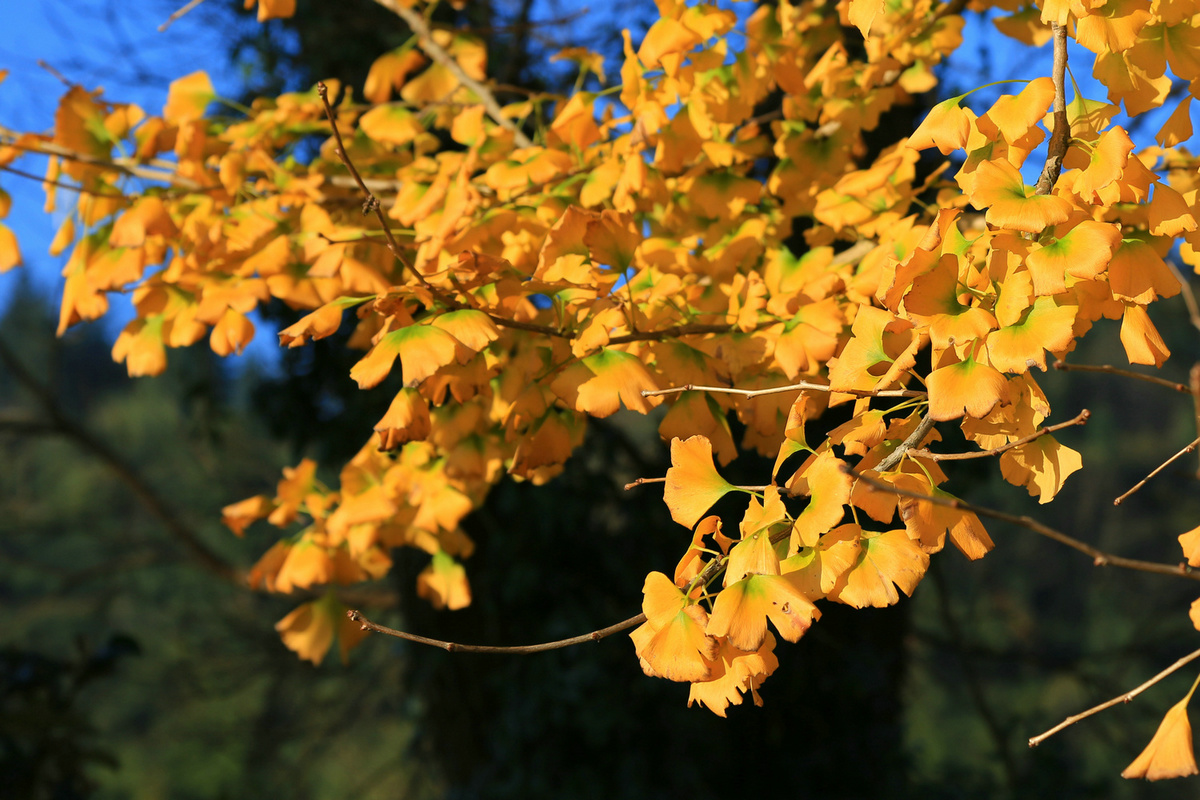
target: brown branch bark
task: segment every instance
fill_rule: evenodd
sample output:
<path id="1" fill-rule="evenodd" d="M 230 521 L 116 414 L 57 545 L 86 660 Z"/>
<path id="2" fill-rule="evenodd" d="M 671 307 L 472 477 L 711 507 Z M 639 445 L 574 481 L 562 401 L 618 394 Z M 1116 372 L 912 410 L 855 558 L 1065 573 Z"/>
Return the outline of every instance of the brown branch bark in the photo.
<path id="1" fill-rule="evenodd" d="M 363 630 L 367 630 L 429 646 L 440 648 L 449 652 L 521 655 L 539 653 L 589 642 L 597 642 L 611 635 L 639 625 L 646 621 L 645 614 L 639 614 L 616 624 L 585 634 L 560 640 L 531 645 L 517 646 L 496 646 L 474 645 L 445 641 L 417 635 L 380 625 L 369 620 L 359 610 L 349 610 L 346 615 L 352 620 L 360 623 Z"/>
<path id="2" fill-rule="evenodd" d="M 1071 725 L 1108 708 L 1121 703 L 1128 703 L 1135 697 L 1189 663 L 1200 657 L 1200 648 L 1180 659 L 1169 667 L 1134 689 L 1080 713 L 1069 717 L 1057 725 L 1043 733 L 1029 739 L 1029 747 L 1035 747 L 1051 736 Z"/>
<path id="3" fill-rule="evenodd" d="M 1041 428 L 1032 434 L 1020 438 L 998 448 L 974 452 L 958 453 L 935 453 L 926 449 L 910 450 L 910 456 L 924 458 L 936 461 L 966 460 L 971 459 L 997 456 L 1009 450 L 1023 445 L 1049 434 L 1068 427 L 1086 424 L 1091 414 L 1090 410 L 1085 409 L 1074 418 L 1065 422 Z"/>
<path id="4" fill-rule="evenodd" d="M 644 397 L 662 396 L 690 391 L 731 394 L 752 398 L 760 396 L 798 391 L 834 392 L 831 386 L 804 381 L 795 384 L 765 389 L 752 390 L 730 387 L 708 386 L 691 384 L 659 390 L 642 392 Z M 864 390 L 846 389 L 835 392 L 854 396 L 919 398 L 927 396 L 925 392 L 912 390 Z"/>
<path id="5" fill-rule="evenodd" d="M 898 465 L 905 455 L 918 447 L 928 434 L 934 429 L 935 421 L 929 413 L 921 420 L 911 434 L 894 450 L 879 462 L 875 469 L 880 473 L 888 471 Z"/>
<path id="6" fill-rule="evenodd" d="M 1099 549 L 1026 516 L 1015 515 L 976 505 L 954 498 L 944 498 L 900 489 L 860 473 L 849 467 L 844 467 L 845 471 L 854 478 L 862 481 L 875 490 L 887 492 L 899 496 L 930 502 L 936 505 L 963 510 L 977 515 L 1007 522 L 1019 526 L 1092 557 L 1094 566 L 1112 566 L 1137 571 L 1174 576 L 1200 582 L 1200 571 L 1193 570 L 1184 563 L 1175 565 L 1125 558 Z"/>
<path id="7" fill-rule="evenodd" d="M 1194 394 L 1193 389 L 1186 385 L 1161 378 L 1107 365 L 1094 365 L 1072 364 L 1057 360 L 1053 365 L 1056 370 L 1069 371 L 1095 372 L 1114 375 L 1144 381 L 1185 394 Z"/>
<path id="8" fill-rule="evenodd" d="M 501 126 L 513 133 L 515 143 L 522 148 L 532 147 L 533 143 L 513 121 L 504 115 L 502 109 L 492 93 L 486 86 L 466 74 L 458 63 L 439 45 L 434 41 L 430 28 L 423 16 L 395 0 L 374 0 L 380 5 L 401 17 L 413 32 L 418 36 L 419 46 L 432 59 L 450 72 L 464 86 L 478 97 L 491 118 Z"/>
<path id="9" fill-rule="evenodd" d="M 1054 113 L 1054 129 L 1049 142 L 1045 165 L 1036 185 L 1035 195 L 1048 195 L 1052 191 L 1061 171 L 1070 138 L 1070 128 L 1066 110 L 1065 91 L 1065 75 L 1067 63 L 1067 26 L 1052 23 L 1053 41 L 1053 67 L 1052 78 L 1055 90 L 1053 109 Z"/>
<path id="10" fill-rule="evenodd" d="M 1128 491 L 1113 500 L 1113 505 L 1118 506 L 1127 498 L 1144 486 L 1147 482 L 1176 460 L 1196 449 L 1197 445 L 1200 445 L 1200 437 L 1198 437 L 1147 475 L 1147 476 L 1136 484 Z"/>

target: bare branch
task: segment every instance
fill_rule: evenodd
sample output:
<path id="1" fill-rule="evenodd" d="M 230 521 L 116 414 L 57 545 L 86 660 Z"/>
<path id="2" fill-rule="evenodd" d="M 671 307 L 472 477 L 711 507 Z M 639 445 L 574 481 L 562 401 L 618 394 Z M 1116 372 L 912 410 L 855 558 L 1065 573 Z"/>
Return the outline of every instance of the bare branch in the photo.
<path id="1" fill-rule="evenodd" d="M 795 384 L 764 389 L 750 390 L 730 387 L 708 386 L 691 384 L 659 390 L 642 392 L 644 397 L 662 396 L 690 391 L 731 394 L 752 398 L 760 396 L 798 391 L 811 391 L 855 395 L 853 396 L 918 398 L 927 396 L 925 392 L 912 390 L 858 390 L 854 389 L 836 390 L 826 385 L 802 381 Z"/>
<path id="2" fill-rule="evenodd" d="M 125 157 L 117 157 L 109 159 L 101 158 L 78 152 L 49 141 L 38 140 L 35 144 L 19 143 L 20 134 L 10 129 L 0 126 L 0 137 L 4 145 L 29 152 L 58 157 L 85 164 L 114 170 L 132 177 L 163 183 L 191 191 L 203 191 L 213 188 L 205 186 L 191 179 L 173 173 L 174 165 L 169 162 L 154 160 L 143 163 L 136 159 Z M 146 163 L 159 169 L 147 168 Z"/>
<path id="3" fill-rule="evenodd" d="M 157 30 L 161 33 L 167 30 L 172 24 L 198 6 L 203 0 L 188 0 L 190 1 L 170 15 L 166 21 L 159 26 Z"/>
<path id="4" fill-rule="evenodd" d="M 1113 505 L 1118 506 L 1128 497 L 1140 489 L 1151 479 L 1176 460 L 1196 449 L 1197 445 L 1200 445 L 1200 437 L 1198 437 L 1147 475 L 1147 476 L 1136 484 L 1129 490 L 1115 499 L 1114 498 Z"/>
<path id="5" fill-rule="evenodd" d="M 1181 292 L 1188 311 L 1189 320 L 1196 329 L 1200 330 L 1200 306 L 1198 306 L 1197 299 L 1190 283 L 1181 271 L 1173 259 L 1165 259 L 1168 266 L 1180 284 Z"/>
<path id="6" fill-rule="evenodd" d="M 882 473 L 890 470 L 900 463 L 904 456 L 918 446 L 932 430 L 936 422 L 928 412 L 921 420 L 911 434 L 889 454 L 879 462 L 875 469 Z"/>
<path id="7" fill-rule="evenodd" d="M 1068 427 L 1086 424 L 1091 414 L 1090 410 L 1085 409 L 1074 418 L 1065 422 L 1043 427 L 1031 434 L 994 449 L 974 452 L 958 453 L 935 453 L 926 449 L 911 450 L 909 454 L 914 457 L 924 458 L 937 461 L 963 460 L 997 456 L 1009 450 L 1023 445 L 1049 434 Z"/>
<path id="8" fill-rule="evenodd" d="M 349 610 L 346 615 L 352 620 L 361 624 L 362 629 L 375 632 L 452 652 L 520 655 L 539 653 L 589 642 L 597 642 L 611 635 L 639 625 L 646 621 L 646 614 L 639 614 L 616 624 L 582 635 L 545 643 L 521 646 L 492 646 L 463 644 L 429 638 L 386 627 L 370 621 L 359 610 Z"/>
<path id="9" fill-rule="evenodd" d="M 1053 42 L 1053 71 L 1052 78 L 1055 90 L 1054 105 L 1054 129 L 1049 142 L 1045 165 L 1036 185 L 1035 194 L 1040 195 L 1048 195 L 1052 191 L 1060 173 L 1070 138 L 1070 128 L 1066 110 L 1065 91 L 1065 77 L 1067 62 L 1067 26 L 1052 22 Z"/>
<path id="10" fill-rule="evenodd" d="M 513 133 L 516 144 L 523 148 L 532 147 L 533 143 L 513 121 L 505 116 L 501 107 L 490 90 L 478 81 L 468 76 L 456 60 L 452 57 L 433 39 L 431 31 L 425 19 L 420 14 L 405 6 L 398 0 L 374 0 L 379 4 L 401 17 L 409 27 L 418 36 L 420 48 L 435 61 L 446 69 L 464 86 L 478 97 L 491 118 L 503 127 Z"/>
<path id="11" fill-rule="evenodd" d="M 1069 726 L 1099 712 L 1118 704 L 1129 702 L 1135 697 L 1189 663 L 1200 657 L 1200 648 L 1180 659 L 1170 666 L 1133 690 L 1113 698 L 1076 715 L 1071 716 L 1052 728 L 1041 734 L 1030 738 L 1028 743 L 1030 747 L 1035 747 L 1046 739 Z"/>
<path id="12" fill-rule="evenodd" d="M 433 288 L 422 274 L 403 256 L 398 242 L 392 233 L 390 224 L 378 200 L 365 183 L 350 158 L 346 149 L 336 121 L 336 116 L 329 99 L 327 87 L 323 81 L 317 84 L 318 93 L 322 101 L 337 144 L 336 151 L 339 158 L 355 180 L 366 199 L 363 205 L 364 214 L 373 213 L 383 229 L 389 250 L 400 264 L 417 278 L 421 284 L 432 291 Z"/>
<path id="13" fill-rule="evenodd" d="M 962 510 L 984 517 L 1000 520 L 1022 527 L 1092 557 L 1094 566 L 1111 566 L 1138 571 L 1180 577 L 1200 582 L 1200 571 L 1193 570 L 1184 563 L 1175 565 L 1131 559 L 1108 553 L 1041 523 L 1027 516 L 1019 516 L 976 505 L 954 498 L 941 497 L 903 490 L 858 472 L 847 466 L 843 471 L 874 489 L 899 496 L 930 502 L 936 505 Z"/>
<path id="14" fill-rule="evenodd" d="M 642 485 L 654 483 L 663 483 L 666 481 L 666 477 L 652 477 L 648 478 L 644 477 L 640 477 L 629 483 L 625 484 L 624 489 L 627 491 Z"/>
<path id="15" fill-rule="evenodd" d="M 1092 365 L 1072 364 L 1057 360 L 1053 365 L 1056 370 L 1094 372 L 1116 375 L 1155 384 L 1185 394 L 1193 394 L 1193 390 L 1186 385 L 1157 377 L 1107 365 Z"/>

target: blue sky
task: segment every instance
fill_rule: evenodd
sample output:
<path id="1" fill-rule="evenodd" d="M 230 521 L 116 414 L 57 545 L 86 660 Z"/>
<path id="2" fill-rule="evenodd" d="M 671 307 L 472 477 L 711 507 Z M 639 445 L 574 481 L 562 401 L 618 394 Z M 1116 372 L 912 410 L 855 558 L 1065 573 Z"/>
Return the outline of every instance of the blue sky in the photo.
<path id="1" fill-rule="evenodd" d="M 225 11 L 203 3 L 163 32 L 156 30 L 183 0 L 144 0 L 140 2 L 52 0 L 28 0 L 6 4 L 5 37 L 0 40 L 0 69 L 9 69 L 9 76 L 0 86 L 0 125 L 21 130 L 48 130 L 52 125 L 55 106 L 65 86 L 39 59 L 68 79 L 92 89 L 103 85 L 107 98 L 136 103 L 152 114 L 161 110 L 169 81 L 198 69 L 207 70 L 219 94 L 237 96 L 241 84 L 236 67 L 229 63 L 222 27 Z M 0 277 L 0 311 L 7 306 L 22 270 L 41 293 L 57 302 L 63 259 L 47 256 L 48 245 L 62 217 L 44 214 L 40 183 L 0 173 L 0 183 L 13 197 L 13 208 L 6 222 L 18 235 L 26 265 Z M 1049 73 L 1050 47 L 1033 50 L 996 34 L 989 21 L 972 16 L 965 31 L 967 42 L 943 71 L 944 89 L 955 94 L 999 78 L 1028 79 Z M 1086 97 L 1103 100 L 1106 92 L 1090 78 L 1091 54 L 1072 43 L 1071 64 Z M 1021 87 L 1009 85 L 971 95 L 969 104 L 981 114 L 1000 93 L 1015 93 Z M 113 297 L 114 313 L 100 323 L 113 336 L 132 313 L 119 297 Z M 577 5 L 570 0 L 545 0 L 539 18 L 562 17 Z M 276 346 L 273 332 L 260 327 L 252 351 L 268 356 Z M 45 163 L 27 158 L 21 167 L 40 174 Z M 1144 130 L 1152 136 L 1160 121 L 1147 124 Z M 606 64 L 612 80 L 620 65 Z M 1041 163 L 1035 153 L 1029 163 Z"/>

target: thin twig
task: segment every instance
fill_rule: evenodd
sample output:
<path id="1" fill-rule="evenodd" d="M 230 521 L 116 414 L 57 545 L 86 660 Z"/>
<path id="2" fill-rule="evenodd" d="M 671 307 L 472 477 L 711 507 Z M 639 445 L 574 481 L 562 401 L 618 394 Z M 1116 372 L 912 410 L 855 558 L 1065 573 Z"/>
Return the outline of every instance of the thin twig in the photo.
<path id="1" fill-rule="evenodd" d="M 134 494 L 148 511 L 161 522 L 170 534 L 187 549 L 202 567 L 226 579 L 243 585 L 245 579 L 236 569 L 208 547 L 196 532 L 187 526 L 135 469 L 105 443 L 71 418 L 61 407 L 51 392 L 28 371 L 12 351 L 0 340 L 0 360 L 12 375 L 38 401 L 56 429 L 106 464 L 112 471 Z"/>
<path id="2" fill-rule="evenodd" d="M 99 191 L 85 188 L 81 185 L 71 184 L 61 181 L 53 180 L 6 165 L 0 165 L 1 171 L 44 184 L 52 185 L 62 189 L 87 195 L 130 199 L 135 196 L 115 191 Z"/>
<path id="3" fill-rule="evenodd" d="M 644 477 L 639 477 L 633 481 L 624 485 L 624 490 L 628 491 L 636 487 L 647 484 L 656 483 L 664 483 L 667 479 L 664 477 L 652 477 L 648 478 Z"/>
<path id="4" fill-rule="evenodd" d="M 1200 330 L 1200 306 L 1198 306 L 1197 299 L 1189 281 L 1183 274 L 1173 259 L 1165 259 L 1168 266 L 1180 284 L 1181 292 L 1188 311 L 1189 320 L 1194 327 Z"/>
<path id="5" fill-rule="evenodd" d="M 1053 69 L 1052 78 L 1055 91 L 1054 102 L 1054 129 L 1049 142 L 1045 165 L 1036 185 L 1035 194 L 1040 195 L 1048 195 L 1052 191 L 1061 171 L 1063 159 L 1066 153 L 1070 137 L 1070 128 L 1066 110 L 1065 91 L 1065 77 L 1067 62 L 1067 26 L 1052 22 L 1053 44 Z"/>
<path id="6" fill-rule="evenodd" d="M 164 32 L 168 28 L 176 21 L 181 18 L 192 10 L 205 0 L 188 0 L 190 1 L 170 15 L 167 20 L 158 27 L 158 32 Z"/>
<path id="7" fill-rule="evenodd" d="M 1200 445 L 1200 437 L 1198 437 L 1147 475 L 1147 476 L 1136 484 L 1129 490 L 1115 499 L 1114 498 L 1113 505 L 1118 506 L 1128 497 L 1144 486 L 1149 480 L 1153 478 L 1173 462 L 1196 449 L 1197 445 Z"/>
<path id="8" fill-rule="evenodd" d="M 1185 394 L 1193 394 L 1193 390 L 1186 385 L 1161 378 L 1107 365 L 1087 365 L 1067 363 L 1062 361 L 1056 361 L 1053 365 L 1056 370 L 1094 372 L 1116 375 L 1152 383 Z"/>
<path id="9" fill-rule="evenodd" d="M 1029 747 L 1035 747 L 1046 739 L 1069 726 L 1099 712 L 1118 704 L 1129 702 L 1135 697 L 1189 663 L 1200 657 L 1200 648 L 1180 659 L 1170 666 L 1133 690 L 1113 698 L 1076 715 L 1069 717 L 1057 725 L 1043 733 L 1029 739 Z"/>
<path id="10" fill-rule="evenodd" d="M 336 141 L 336 152 L 339 158 L 355 180 L 366 199 L 363 205 L 364 214 L 373 213 L 383 229 L 389 249 L 398 262 L 418 279 L 421 284 L 432 291 L 433 288 L 422 274 L 403 256 L 398 242 L 392 233 L 391 228 L 378 200 L 365 183 L 350 158 L 346 149 L 336 121 L 336 116 L 329 99 L 327 85 L 322 81 L 317 84 L 318 94 L 322 101 Z"/>
<path id="11" fill-rule="evenodd" d="M 972 504 L 955 498 L 936 496 L 904 490 L 867 476 L 846 465 L 843 471 L 874 489 L 903 497 L 911 498 L 1007 522 L 1029 530 L 1092 557 L 1094 566 L 1111 566 L 1138 571 L 1180 577 L 1200 582 L 1200 570 L 1193 570 L 1184 563 L 1175 565 L 1131 559 L 1108 553 L 1041 523 L 1027 516 L 1019 516 Z"/>
<path id="12" fill-rule="evenodd" d="M 538 653 L 567 647 L 588 642 L 597 642 L 611 635 L 639 625 L 646 621 L 646 614 L 639 614 L 616 624 L 582 635 L 540 644 L 520 646 L 492 646 L 463 644 L 429 638 L 386 627 L 370 621 L 359 610 L 348 610 L 347 615 L 352 621 L 359 622 L 363 630 L 368 630 L 425 645 L 436 647 L 450 652 L 503 654 L 518 655 Z"/>
<path id="13" fill-rule="evenodd" d="M 644 397 L 662 396 L 690 391 L 731 394 L 752 398 L 760 396 L 798 391 L 830 392 L 858 396 L 881 397 L 926 397 L 926 392 L 911 390 L 868 390 L 846 389 L 835 390 L 826 385 L 802 381 L 795 384 L 771 388 L 754 390 L 729 387 L 709 386 L 690 384 L 666 389 L 641 392 Z"/>
<path id="14" fill-rule="evenodd" d="M 1194 403 L 1194 413 L 1197 432 L 1200 434 L 1200 362 L 1196 362 L 1190 371 L 1189 375 L 1191 391 Z M 1200 480 L 1200 468 L 1197 469 L 1196 477 Z"/>
<path id="15" fill-rule="evenodd" d="M 192 191 L 206 191 L 214 188 L 205 186 L 191 179 L 181 176 L 169 171 L 174 167 L 167 162 L 156 159 L 145 163 L 155 166 L 162 166 L 162 170 L 148 169 L 135 159 L 124 157 L 105 159 L 78 152 L 48 141 L 39 140 L 34 144 L 18 142 L 20 135 L 10 129 L 0 126 L 0 137 L 7 140 L 0 143 L 13 148 L 49 156 L 55 156 L 80 163 L 114 170 L 132 177 L 164 183 Z"/>
<path id="16" fill-rule="evenodd" d="M 446 69 L 464 86 L 478 97 L 491 118 L 503 127 L 513 133 L 516 144 L 523 148 L 532 147 L 533 143 L 513 121 L 504 115 L 503 111 L 492 92 L 483 84 L 467 75 L 458 62 L 433 39 L 431 31 L 426 21 L 420 14 L 405 6 L 398 0 L 374 0 L 379 4 L 401 17 L 413 32 L 418 36 L 419 46 L 432 59 Z"/>
<path id="17" fill-rule="evenodd" d="M 912 456 L 937 461 L 963 460 L 997 456 L 1009 450 L 1023 445 L 1049 434 L 1068 427 L 1086 424 L 1091 414 L 1090 410 L 1085 409 L 1074 418 L 1065 422 L 1041 428 L 1033 433 L 1015 440 L 995 449 L 962 453 L 935 453 L 926 449 L 912 450 L 908 453 Z"/>
<path id="18" fill-rule="evenodd" d="M 875 468 L 880 473 L 889 471 L 901 462 L 904 456 L 919 446 L 924 439 L 932 430 L 936 422 L 930 413 L 925 415 L 913 431 L 905 440 L 883 459 L 879 463 Z"/>

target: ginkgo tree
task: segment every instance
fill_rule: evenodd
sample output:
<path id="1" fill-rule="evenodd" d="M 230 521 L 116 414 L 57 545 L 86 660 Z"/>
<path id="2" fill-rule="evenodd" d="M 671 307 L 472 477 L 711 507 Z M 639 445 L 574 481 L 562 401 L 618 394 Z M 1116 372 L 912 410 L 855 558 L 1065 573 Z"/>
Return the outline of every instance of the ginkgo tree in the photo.
<path id="1" fill-rule="evenodd" d="M 619 65 L 577 46 L 556 55 L 579 70 L 574 92 L 510 97 L 489 79 L 486 42 L 452 24 L 433 24 L 435 2 L 378 0 L 413 32 L 406 44 L 377 58 L 364 86 L 320 85 L 241 106 L 220 100 L 203 71 L 177 78 L 157 115 L 77 85 L 63 95 L 51 134 L 0 129 L 0 168 L 36 153 L 48 158 L 45 209 L 67 212 L 50 252 L 67 255 L 58 332 L 107 314 L 112 292 L 130 293 L 136 312 L 112 349 L 132 377 L 162 373 L 172 350 L 206 339 L 218 355 L 241 352 L 255 335 L 254 310 L 274 300 L 305 313 L 278 338 L 292 349 L 351 328 L 348 346 L 362 352 L 348 377 L 367 392 L 399 372 L 403 385 L 334 486 L 320 482 L 312 459 L 285 470 L 275 493 L 229 504 L 223 518 L 235 534 L 264 519 L 281 534 L 243 578 L 250 587 L 276 592 L 330 589 L 276 623 L 286 646 L 318 663 L 337 641 L 343 656 L 371 630 L 409 638 L 341 605 L 333 589 L 387 575 L 397 547 L 429 554 L 415 590 L 437 608 L 460 609 L 473 601 L 466 564 L 475 546 L 460 525 L 502 479 L 549 485 L 583 442 L 589 421 L 626 411 L 656 415 L 672 467 L 629 485 L 630 491 L 661 490 L 678 530 L 680 560 L 646 576 L 640 614 L 594 633 L 516 651 L 547 649 L 627 631 L 645 674 L 691 685 L 688 699 L 723 717 L 778 669 L 777 638 L 798 642 L 829 603 L 882 608 L 912 593 L 947 542 L 974 560 L 995 546 L 980 517 L 1012 521 L 1111 565 L 1197 580 L 1190 567 L 1123 559 L 1039 523 L 963 502 L 942 489 L 955 460 L 994 457 L 1005 480 L 1047 504 L 1083 462 L 1054 432 L 1087 421 L 1087 411 L 1055 425 L 1036 373 L 1065 358 L 1100 319 L 1116 320 L 1128 362 L 1160 367 L 1170 354 L 1147 309 L 1186 288 L 1172 259 L 1200 270 L 1197 160 L 1180 146 L 1191 136 L 1190 103 L 1200 88 L 1200 5 L 1190 0 L 935 2 L 931 0 L 811 0 L 742 6 L 658 0 L 658 17 L 638 42 L 626 31 Z M 988 105 L 966 94 L 938 102 L 919 124 L 879 149 L 866 146 L 884 114 L 938 88 L 938 66 L 962 44 L 965 16 L 987 12 L 1001 33 L 1043 49 L 1044 73 Z M 1194 773 L 1187 694 L 1124 776 L 1154 779 Z M 749 450 L 774 461 L 757 486 L 732 485 L 720 470 Z M 1068 62 L 1092 57 L 1106 99 L 1069 92 Z M 1151 140 L 1112 123 L 1122 107 L 1131 118 L 1174 105 Z M 0 271 L 21 262 L 15 233 L 0 223 Z M 967 450 L 938 451 L 939 426 L 960 428 Z M 1180 536 L 1185 561 L 1200 567 L 1200 526 Z M 259 20 L 294 14 L 294 2 L 259 0 Z M 709 513 L 727 495 L 745 495 L 740 517 Z M 809 424 L 841 405 L 850 420 L 829 430 Z"/>

